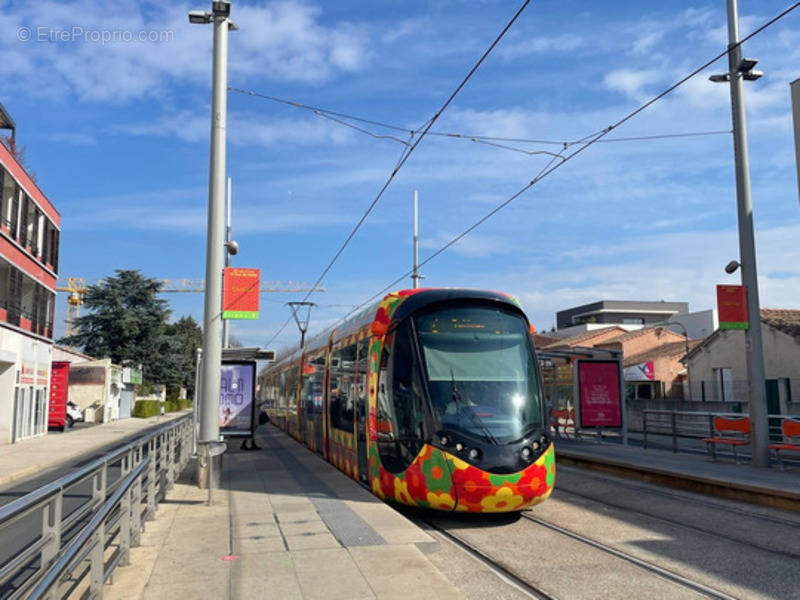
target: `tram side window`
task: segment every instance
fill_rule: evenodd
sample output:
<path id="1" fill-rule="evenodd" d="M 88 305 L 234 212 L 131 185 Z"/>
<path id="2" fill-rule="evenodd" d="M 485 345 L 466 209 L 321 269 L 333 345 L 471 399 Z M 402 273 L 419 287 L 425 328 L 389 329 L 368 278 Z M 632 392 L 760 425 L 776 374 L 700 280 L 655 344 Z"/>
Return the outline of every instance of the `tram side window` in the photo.
<path id="1" fill-rule="evenodd" d="M 289 369 L 287 395 L 287 402 L 290 413 L 294 416 L 297 412 L 297 369 L 295 365 L 291 365 Z"/>
<path id="2" fill-rule="evenodd" d="M 354 387 L 357 360 L 357 346 L 354 344 L 334 351 L 331 356 L 329 383 L 329 398 L 330 420 L 331 426 L 344 431 L 353 432 L 355 393 Z"/>
<path id="3" fill-rule="evenodd" d="M 359 422 L 363 421 L 366 417 L 367 393 L 369 377 L 369 349 L 370 339 L 367 338 L 358 343 L 358 365 L 356 376 L 356 398 L 357 416 Z"/>
<path id="4" fill-rule="evenodd" d="M 306 404 L 306 410 L 309 414 L 313 412 L 317 413 L 321 411 L 322 403 L 322 394 L 324 378 L 325 362 L 325 354 L 308 360 L 306 367 L 307 374 L 304 377 L 304 388 L 303 399 Z"/>
<path id="5" fill-rule="evenodd" d="M 286 380 L 286 372 L 282 371 L 278 377 L 278 389 L 277 391 L 279 408 L 285 409 L 287 405 Z"/>

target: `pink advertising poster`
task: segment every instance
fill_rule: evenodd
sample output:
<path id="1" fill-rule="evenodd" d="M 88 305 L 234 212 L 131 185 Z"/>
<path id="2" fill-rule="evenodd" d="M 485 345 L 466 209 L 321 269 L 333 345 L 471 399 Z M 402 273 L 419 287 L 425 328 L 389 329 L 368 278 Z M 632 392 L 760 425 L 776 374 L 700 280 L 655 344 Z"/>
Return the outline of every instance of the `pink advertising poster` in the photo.
<path id="1" fill-rule="evenodd" d="M 578 361 L 579 391 L 580 398 L 579 411 L 580 427 L 618 428 L 622 427 L 620 377 L 620 363 L 615 361 L 583 361 Z"/>

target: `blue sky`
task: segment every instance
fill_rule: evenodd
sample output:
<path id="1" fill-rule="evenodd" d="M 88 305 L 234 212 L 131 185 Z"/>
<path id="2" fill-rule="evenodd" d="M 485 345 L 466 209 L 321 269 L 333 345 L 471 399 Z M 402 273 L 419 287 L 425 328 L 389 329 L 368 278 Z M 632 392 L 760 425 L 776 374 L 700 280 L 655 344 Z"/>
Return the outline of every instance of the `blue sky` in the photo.
<path id="1" fill-rule="evenodd" d="M 138 268 L 151 277 L 198 278 L 204 275 L 210 97 L 211 28 L 188 24 L 187 11 L 206 4 L 122 0 L 49 2 L 0 0 L 0 99 L 13 116 L 40 185 L 62 214 L 61 276 L 103 277 L 117 268 Z M 506 291 L 519 297 L 538 330 L 550 328 L 557 310 L 598 299 L 687 300 L 694 311 L 714 307 L 716 283 L 739 283 L 722 269 L 738 252 L 731 135 L 712 136 L 596 144 L 559 169 L 423 269 L 426 285 L 479 287 Z M 726 48 L 724 2 L 540 1 L 531 5 L 437 123 L 435 132 L 572 141 L 606 127 Z M 233 2 L 232 17 L 240 28 L 230 39 L 229 85 L 414 129 L 429 120 L 522 3 L 494 0 L 289 2 Z M 404 146 L 394 141 L 369 137 L 302 110 L 235 93 L 229 93 L 228 168 L 234 186 L 233 232 L 242 249 L 233 264 L 260 268 L 265 280 L 314 282 L 392 170 Z M 423 140 L 326 279 L 312 316 L 312 333 L 335 321 L 411 268 L 412 190 L 420 190 L 422 260 L 530 181 L 549 159 L 456 139 L 431 136 Z M 800 214 L 793 152 L 789 82 L 800 76 L 800 9 L 746 44 L 744 55 L 757 57 L 766 76 L 745 86 L 762 307 L 800 307 Z M 615 137 L 730 130 L 729 87 L 707 81 L 708 74 L 727 70 L 721 61 L 608 136 Z M 290 315 L 284 303 L 303 294 L 263 296 L 260 321 L 234 323 L 232 333 L 246 344 L 265 344 Z M 740 0 L 742 35 L 784 9 L 788 2 Z M 101 31 L 168 32 L 163 42 L 94 41 Z M 202 319 L 201 294 L 168 295 L 176 318 L 186 313 Z M 79 40 L 47 42 L 36 39 L 75 27 Z M 298 341 L 293 324 L 271 343 L 276 348 Z M 58 299 L 57 333 L 64 331 L 65 298 Z M 557 147 L 521 143 L 514 146 L 532 151 Z M 19 27 L 29 27 L 34 39 L 21 42 Z"/>

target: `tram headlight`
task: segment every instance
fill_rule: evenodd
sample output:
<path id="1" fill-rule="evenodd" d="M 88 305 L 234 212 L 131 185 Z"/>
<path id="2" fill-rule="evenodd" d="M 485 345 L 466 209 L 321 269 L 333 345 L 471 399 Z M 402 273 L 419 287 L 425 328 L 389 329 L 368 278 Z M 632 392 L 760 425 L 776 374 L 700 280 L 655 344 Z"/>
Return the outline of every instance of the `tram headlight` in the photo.
<path id="1" fill-rule="evenodd" d="M 538 441 L 534 441 L 532 444 L 532 447 L 534 451 L 538 450 L 540 446 L 539 442 Z"/>
<path id="2" fill-rule="evenodd" d="M 440 439 L 440 443 L 444 446 L 446 446 L 450 443 L 450 439 L 446 436 L 442 436 Z"/>
<path id="3" fill-rule="evenodd" d="M 470 448 L 468 455 L 471 460 L 477 460 L 480 456 L 480 452 L 481 451 L 476 448 L 472 448 L 471 450 Z"/>
<path id="4" fill-rule="evenodd" d="M 463 444 L 459 442 L 460 443 L 456 443 L 455 447 L 458 452 L 460 452 L 464 449 L 464 445 Z"/>
<path id="5" fill-rule="evenodd" d="M 521 451 L 521 455 L 524 460 L 530 460 L 532 453 L 531 448 L 527 447 L 523 447 Z"/>

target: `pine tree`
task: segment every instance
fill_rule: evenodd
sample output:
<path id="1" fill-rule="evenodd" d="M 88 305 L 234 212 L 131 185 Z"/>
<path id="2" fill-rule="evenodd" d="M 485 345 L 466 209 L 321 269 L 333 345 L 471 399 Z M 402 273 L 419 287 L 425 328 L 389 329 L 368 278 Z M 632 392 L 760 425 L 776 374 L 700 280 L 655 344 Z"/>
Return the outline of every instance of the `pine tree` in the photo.
<path id="1" fill-rule="evenodd" d="M 106 277 L 100 284 L 88 287 L 83 299 L 83 304 L 88 313 L 77 319 L 78 334 L 62 339 L 60 343 L 77 347 L 87 354 L 100 358 L 110 358 L 117 365 L 142 364 L 144 380 L 153 383 L 176 383 L 183 378 L 176 353 L 178 343 L 166 335 L 167 319 L 170 314 L 167 302 L 157 296 L 161 284 L 158 280 L 145 277 L 137 270 L 116 270 L 116 276 Z"/>

